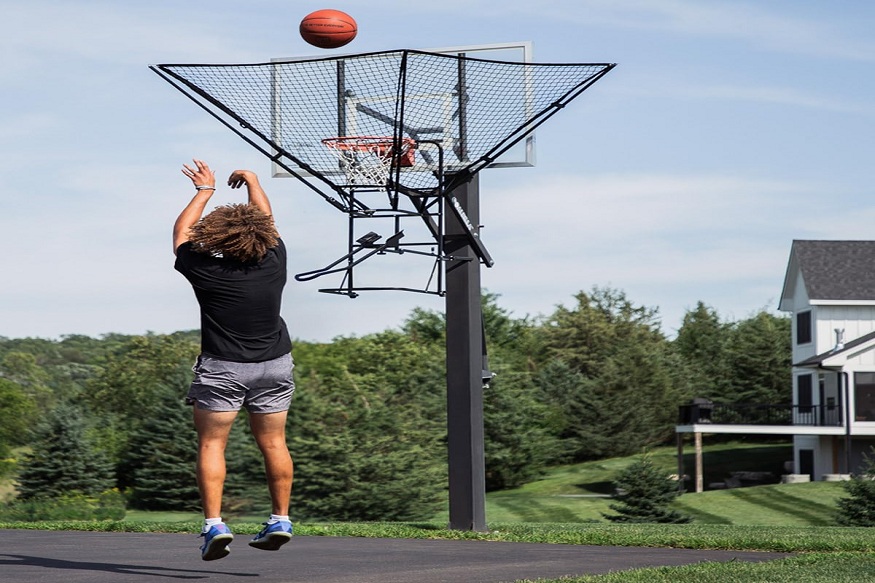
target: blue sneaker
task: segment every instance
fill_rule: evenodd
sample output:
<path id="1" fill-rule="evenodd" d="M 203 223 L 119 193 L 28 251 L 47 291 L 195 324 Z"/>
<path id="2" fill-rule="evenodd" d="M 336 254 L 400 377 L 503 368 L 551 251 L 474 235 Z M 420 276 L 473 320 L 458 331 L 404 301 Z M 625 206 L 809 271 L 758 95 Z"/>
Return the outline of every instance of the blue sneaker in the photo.
<path id="1" fill-rule="evenodd" d="M 265 523 L 265 528 L 261 530 L 248 544 L 257 549 L 273 551 L 277 550 L 283 545 L 291 540 L 293 533 L 293 526 L 291 522 L 287 521 L 279 521 L 272 524 Z"/>
<path id="2" fill-rule="evenodd" d="M 203 532 L 201 535 L 205 540 L 204 545 L 200 547 L 202 554 L 202 559 L 206 561 L 221 559 L 228 555 L 230 551 L 227 547 L 232 542 L 234 537 L 231 531 L 223 522 L 219 524 L 211 527 L 207 532 Z"/>

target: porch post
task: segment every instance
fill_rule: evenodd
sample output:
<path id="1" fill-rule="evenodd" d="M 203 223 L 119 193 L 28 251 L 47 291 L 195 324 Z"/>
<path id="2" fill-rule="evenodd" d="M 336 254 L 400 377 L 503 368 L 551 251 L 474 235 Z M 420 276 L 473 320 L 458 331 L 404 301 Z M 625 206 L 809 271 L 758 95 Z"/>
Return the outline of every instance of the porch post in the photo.
<path id="1" fill-rule="evenodd" d="M 678 493 L 680 494 L 684 492 L 685 486 L 685 470 L 683 457 L 684 443 L 683 445 L 684 433 L 676 432 L 677 455 L 678 473 Z"/>
<path id="2" fill-rule="evenodd" d="M 703 465 L 702 442 L 702 435 L 699 431 L 694 433 L 695 455 L 695 492 L 698 493 L 703 492 Z"/>

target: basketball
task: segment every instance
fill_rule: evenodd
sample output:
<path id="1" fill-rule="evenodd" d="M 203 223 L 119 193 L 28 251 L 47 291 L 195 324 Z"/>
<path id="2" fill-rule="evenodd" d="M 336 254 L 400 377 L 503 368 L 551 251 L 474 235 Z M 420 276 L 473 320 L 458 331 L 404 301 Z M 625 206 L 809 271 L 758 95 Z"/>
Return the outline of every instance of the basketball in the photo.
<path id="1" fill-rule="evenodd" d="M 357 25 L 355 20 L 350 16 L 342 11 L 330 9 L 322 9 L 309 14 L 301 21 L 299 29 L 301 36 L 307 43 L 320 48 L 337 48 L 345 45 L 354 39 L 357 33 Z"/>

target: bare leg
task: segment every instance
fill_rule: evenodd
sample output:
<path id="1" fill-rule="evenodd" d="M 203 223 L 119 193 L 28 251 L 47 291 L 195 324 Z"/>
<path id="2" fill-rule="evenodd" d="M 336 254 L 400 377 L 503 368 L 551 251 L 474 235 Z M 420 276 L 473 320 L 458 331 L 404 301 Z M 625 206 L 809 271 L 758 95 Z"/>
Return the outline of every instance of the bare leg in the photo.
<path id="1" fill-rule="evenodd" d="M 263 454 L 268 487 L 272 502 L 272 513 L 278 515 L 288 515 L 293 477 L 293 462 L 286 443 L 285 427 L 287 416 L 287 412 L 262 414 L 249 413 L 250 425 L 254 437 L 259 448 Z"/>
<path id="2" fill-rule="evenodd" d="M 230 431 L 238 412 L 217 412 L 195 408 L 194 407 L 194 421 L 198 436 L 197 481 L 200 492 L 203 510 L 205 518 L 215 518 L 221 516 L 222 495 L 226 471 L 225 458 L 224 454 Z"/>

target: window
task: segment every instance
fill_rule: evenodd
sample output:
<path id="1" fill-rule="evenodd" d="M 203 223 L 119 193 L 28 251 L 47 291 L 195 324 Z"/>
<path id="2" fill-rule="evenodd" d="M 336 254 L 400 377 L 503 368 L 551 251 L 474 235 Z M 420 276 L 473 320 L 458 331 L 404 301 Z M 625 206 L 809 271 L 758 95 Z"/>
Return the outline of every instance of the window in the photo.
<path id="1" fill-rule="evenodd" d="M 855 421 L 871 421 L 875 422 L 875 372 L 857 372 L 854 376 L 854 397 Z"/>
<path id="2" fill-rule="evenodd" d="M 796 341 L 797 345 L 809 343 L 812 341 L 811 318 L 811 311 L 807 311 L 805 312 L 801 312 L 796 315 Z"/>

